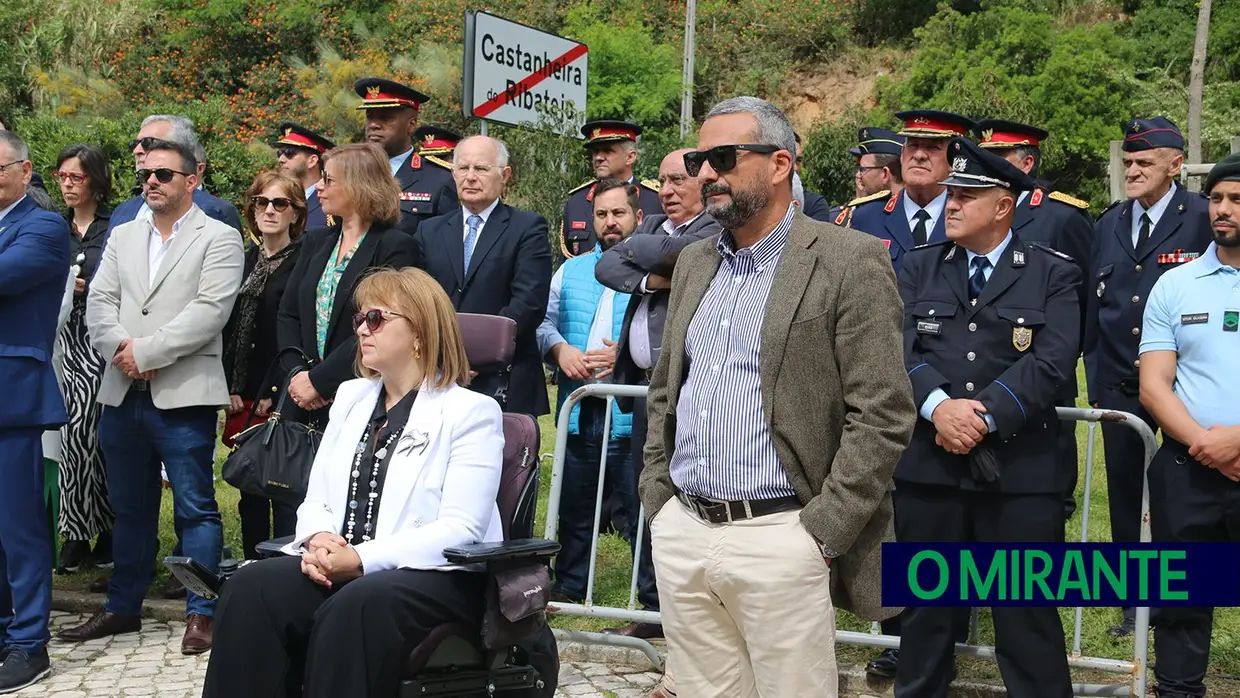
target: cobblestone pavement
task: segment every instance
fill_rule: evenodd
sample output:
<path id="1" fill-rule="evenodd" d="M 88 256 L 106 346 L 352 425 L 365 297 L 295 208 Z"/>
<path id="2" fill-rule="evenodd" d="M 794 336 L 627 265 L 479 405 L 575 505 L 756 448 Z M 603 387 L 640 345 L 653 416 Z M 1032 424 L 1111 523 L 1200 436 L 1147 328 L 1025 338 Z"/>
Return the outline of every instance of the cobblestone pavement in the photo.
<path id="1" fill-rule="evenodd" d="M 49 698 L 199 698 L 209 655 L 186 657 L 179 652 L 184 625 L 146 619 L 141 632 L 76 644 L 53 641 L 49 648 L 53 670 L 48 678 L 11 696 Z M 580 662 L 561 665 L 560 685 L 557 695 L 579 698 L 644 698 L 659 679 L 659 674 L 640 668 Z M 52 635 L 58 631 L 84 622 L 87 615 L 52 612 Z"/>

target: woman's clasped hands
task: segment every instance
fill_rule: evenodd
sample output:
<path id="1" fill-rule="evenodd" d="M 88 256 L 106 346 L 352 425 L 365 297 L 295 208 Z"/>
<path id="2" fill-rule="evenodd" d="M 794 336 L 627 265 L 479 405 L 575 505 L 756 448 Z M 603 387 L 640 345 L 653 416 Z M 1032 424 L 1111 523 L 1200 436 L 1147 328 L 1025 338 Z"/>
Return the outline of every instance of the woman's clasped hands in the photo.
<path id="1" fill-rule="evenodd" d="M 305 551 L 301 558 L 301 570 L 310 580 L 327 588 L 362 576 L 362 567 L 360 558 L 354 548 L 348 545 L 343 537 L 329 532 L 321 532 L 311 537 L 305 544 Z"/>

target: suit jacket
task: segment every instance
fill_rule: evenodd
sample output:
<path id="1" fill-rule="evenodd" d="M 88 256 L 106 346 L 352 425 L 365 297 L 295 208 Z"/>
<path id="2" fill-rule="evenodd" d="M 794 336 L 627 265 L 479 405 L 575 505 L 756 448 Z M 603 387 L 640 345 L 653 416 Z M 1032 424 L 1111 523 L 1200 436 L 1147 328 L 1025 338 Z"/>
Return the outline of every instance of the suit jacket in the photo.
<path id="1" fill-rule="evenodd" d="M 446 214 L 459 207 L 455 184 L 450 171 L 438 166 L 428 165 L 422 156 L 415 152 L 398 169 L 395 176 L 402 191 L 400 200 L 401 220 L 396 227 L 413 236 L 421 223 L 433 217 Z"/>
<path id="2" fill-rule="evenodd" d="M 914 403 L 920 407 L 935 389 L 943 389 L 949 397 L 974 399 L 984 404 L 998 428 L 982 441 L 993 449 L 1002 466 L 999 482 L 988 485 L 972 480 L 967 457 L 951 454 L 935 444 L 936 429 L 930 420 L 918 419 L 912 442 L 895 473 L 896 480 L 950 486 L 962 489 L 1018 493 L 1062 493 L 1073 474 L 1059 463 L 1054 445 L 1060 425 L 1054 408 L 1058 385 L 1074 379 L 1079 337 L 1078 287 L 1081 275 L 1073 261 L 1060 253 L 1028 243 L 1013 235 L 974 306 L 968 296 L 968 252 L 948 242 L 922 247 L 907 255 L 905 272 L 900 279 L 900 292 L 905 305 L 904 336 L 905 361 L 912 384 Z"/>
<path id="3" fill-rule="evenodd" d="M 1063 253 L 1074 260 L 1084 280 L 1089 275 L 1094 239 L 1094 225 L 1087 208 L 1082 208 L 1083 202 L 1067 197 L 1062 197 L 1081 205 L 1075 205 L 1061 200 L 1059 194 L 1048 194 L 1044 188 L 1036 188 L 1018 205 L 1012 225 L 1013 232 L 1025 242 L 1041 244 Z M 1088 306 L 1088 297 L 1092 290 L 1084 282 L 1077 286 L 1078 305 L 1080 317 L 1078 356 L 1082 353 L 1084 344 L 1085 313 Z M 1062 401 L 1072 404 L 1079 391 L 1074 371 L 1071 379 L 1063 382 L 1058 397 Z"/>
<path id="4" fill-rule="evenodd" d="M 325 398 L 332 399 L 341 384 L 355 377 L 354 366 L 358 342 L 350 319 L 355 311 L 353 293 L 365 270 L 378 267 L 403 268 L 414 264 L 417 256 L 414 241 L 396 228 L 372 227 L 363 238 L 341 277 L 334 297 L 325 346 L 325 356 L 318 352 L 316 300 L 318 284 L 341 235 L 341 224 L 312 231 L 303 236 L 298 260 L 292 271 L 278 311 L 276 336 L 280 348 L 299 347 L 314 363 L 308 376 L 316 391 Z M 281 380 L 300 363 L 300 359 L 291 353 L 282 356 Z"/>
<path id="5" fill-rule="evenodd" d="M 541 416 L 550 412 L 545 379 L 535 333 L 546 313 L 552 274 L 547 222 L 541 215 L 509 206 L 501 201 L 495 208 L 478 236 L 468 270 L 464 270 L 464 219 L 460 206 L 450 213 L 425 221 L 416 235 L 421 258 L 420 266 L 439 282 L 448 294 L 457 312 L 499 315 L 514 319 L 517 324 L 515 356 L 508 384 L 505 411 Z M 486 376 L 479 376 L 472 387 L 488 393 L 494 389 Z"/>
<path id="6" fill-rule="evenodd" d="M 355 546 L 366 574 L 392 569 L 460 569 L 447 562 L 441 552 L 448 547 L 503 540 L 502 522 L 496 502 L 501 477 L 504 441 L 501 411 L 494 400 L 457 386 L 439 390 L 424 384 L 416 397 L 405 430 L 396 444 L 383 486 L 374 539 Z M 344 527 L 350 475 L 355 455 L 382 389 L 378 378 L 351 380 L 340 386 L 330 410 L 329 421 L 310 473 L 307 496 L 298 509 L 295 539 L 283 551 L 297 555 L 305 542 L 317 532 L 341 533 Z"/>
<path id="7" fill-rule="evenodd" d="M 55 428 L 67 422 L 67 414 L 53 365 L 53 356 L 59 316 L 70 267 L 70 235 L 65 220 L 59 215 L 42 209 L 27 196 L 0 221 L 0 379 L 8 392 L 6 399 L 0 402 L 0 429 L 19 428 Z"/>
<path id="8" fill-rule="evenodd" d="M 870 234 L 882 240 L 887 247 L 892 265 L 898 277 L 902 274 L 903 255 L 912 249 L 915 245 L 903 202 L 906 192 L 902 190 L 898 194 L 880 197 L 869 197 L 854 205 L 844 207 L 834 220 L 847 226 Z M 945 226 L 945 215 L 940 214 L 928 236 L 928 243 L 938 242 L 946 239 Z"/>
<path id="9" fill-rule="evenodd" d="M 1155 283 L 1165 271 L 1191 260 L 1204 251 L 1212 240 L 1208 203 L 1204 196 L 1189 192 L 1177 183 L 1169 205 L 1151 232 L 1147 244 L 1138 252 L 1132 247 L 1132 200 L 1112 204 L 1098 219 L 1091 262 L 1092 270 L 1086 281 L 1089 303 L 1086 315 L 1084 355 L 1090 403 L 1098 401 L 1104 391 L 1126 388 L 1136 395 L 1139 370 L 1137 364 L 1140 335 L 1146 301 Z"/>
<path id="10" fill-rule="evenodd" d="M 122 341 L 133 337 L 133 352 L 139 371 L 158 371 L 150 383 L 152 401 L 159 409 L 228 405 L 229 396 L 221 362 L 223 329 L 229 318 L 241 280 L 245 256 L 239 231 L 212 218 L 194 206 L 165 253 L 152 284 L 148 264 L 151 225 L 147 220 L 137 220 L 114 227 L 88 294 L 85 318 L 92 345 L 107 361 L 98 400 L 106 406 L 120 406 L 133 381 L 110 362 Z"/>
<path id="11" fill-rule="evenodd" d="M 253 321 L 254 325 L 249 331 L 249 347 L 238 352 L 234 346 L 234 337 L 239 328 L 241 303 L 236 303 L 224 331 L 224 344 L 223 363 L 231 394 L 236 394 L 245 399 L 275 398 L 285 375 L 280 375 L 278 369 L 269 371 L 281 347 L 277 335 L 279 309 L 301 251 L 301 238 L 290 243 L 293 248 L 275 271 L 268 276 Z M 249 278 L 262 252 L 262 246 L 255 245 L 246 251 L 242 280 Z M 237 362 L 247 363 L 245 384 L 233 384 L 234 367 Z"/>
<path id="12" fill-rule="evenodd" d="M 684 248 L 696 241 L 717 236 L 721 230 L 720 224 L 704 211 L 678 237 L 669 236 L 661 229 L 668 216 L 659 214 L 646 217 L 635 233 L 604 252 L 595 268 L 596 280 L 619 292 L 632 294 L 625 315 L 620 337 L 617 343 L 617 356 L 613 374 L 616 384 L 639 385 L 645 380 L 645 371 L 637 367 L 632 358 L 629 345 L 632 321 L 645 295 L 640 290 L 640 282 L 651 272 L 671 279 L 678 258 Z M 662 342 L 667 306 L 671 291 L 658 290 L 649 294 L 648 321 L 652 362 L 657 363 Z M 623 411 L 632 411 L 634 398 L 616 398 Z"/>
<path id="13" fill-rule="evenodd" d="M 311 193 L 310 197 L 306 201 L 307 210 L 305 231 L 328 227 L 326 214 L 323 212 L 321 204 L 316 191 Z"/>
<path id="14" fill-rule="evenodd" d="M 763 410 L 781 465 L 803 508 L 800 518 L 807 531 L 828 548 L 844 553 L 832 563 L 831 585 L 835 604 L 871 620 L 890 617 L 900 610 L 881 607 L 881 542 L 893 540 L 891 475 L 909 440 L 916 416 L 900 349 L 901 307 L 888 255 L 883 245 L 870 236 L 798 215 L 794 221 L 774 279 L 763 317 L 760 367 Z M 687 247 L 675 269 L 661 355 L 652 376 L 648 397 L 649 432 L 639 490 L 647 515 L 653 517 L 675 494 L 668 466 L 675 447 L 676 407 L 688 368 L 685 346 L 689 325 L 722 261 L 713 241 L 704 240 Z"/>
<path id="15" fill-rule="evenodd" d="M 805 189 L 804 194 L 804 204 L 803 213 L 807 216 L 813 219 L 824 222 L 832 222 L 831 208 L 825 198 L 820 194 Z"/>
<path id="16" fill-rule="evenodd" d="M 233 205 L 208 193 L 199 187 L 193 191 L 193 201 L 207 216 L 223 223 L 241 233 L 245 231 L 237 210 Z M 144 202 L 144 198 L 140 195 L 131 198 L 117 206 L 112 213 L 108 226 L 107 233 L 109 237 L 114 229 L 119 225 L 133 221 L 137 216 Z"/>

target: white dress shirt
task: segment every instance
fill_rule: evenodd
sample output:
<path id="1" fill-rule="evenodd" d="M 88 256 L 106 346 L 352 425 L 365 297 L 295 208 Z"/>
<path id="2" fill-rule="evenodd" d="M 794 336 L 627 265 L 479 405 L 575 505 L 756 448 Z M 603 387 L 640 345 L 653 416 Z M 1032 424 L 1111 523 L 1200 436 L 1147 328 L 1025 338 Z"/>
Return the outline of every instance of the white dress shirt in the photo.
<path id="1" fill-rule="evenodd" d="M 1176 184 L 1172 183 L 1171 187 L 1156 203 L 1147 210 L 1138 200 L 1133 200 L 1131 231 L 1131 239 L 1135 251 L 1138 241 L 1142 214 L 1147 214 L 1151 222 L 1150 227 L 1151 235 L 1169 206 L 1171 200 L 1176 192 Z"/>
<path id="2" fill-rule="evenodd" d="M 920 206 L 909 197 L 906 191 L 902 198 L 904 211 L 910 232 L 914 230 L 917 224 L 916 213 L 923 209 L 931 216 L 926 221 L 927 241 L 929 239 L 944 210 L 948 191 L 944 190 L 924 207 Z"/>
<path id="3" fill-rule="evenodd" d="M 410 149 L 400 154 L 389 159 L 390 170 L 392 175 L 395 176 L 400 167 L 410 158 L 413 152 L 412 146 Z"/>
<path id="4" fill-rule="evenodd" d="M 196 205 L 191 205 L 190 209 L 178 220 L 172 225 L 172 233 L 165 241 L 162 237 L 160 231 L 156 228 L 153 218 L 153 212 L 142 218 L 148 223 L 150 231 L 148 245 L 148 263 L 149 285 L 153 287 L 161 264 L 168 250 L 175 239 L 185 221 L 196 208 Z"/>
<path id="5" fill-rule="evenodd" d="M 12 204 L 5 208 L 0 210 L 0 222 L 2 222 L 9 213 L 14 209 L 27 197 L 24 193 L 19 199 Z"/>

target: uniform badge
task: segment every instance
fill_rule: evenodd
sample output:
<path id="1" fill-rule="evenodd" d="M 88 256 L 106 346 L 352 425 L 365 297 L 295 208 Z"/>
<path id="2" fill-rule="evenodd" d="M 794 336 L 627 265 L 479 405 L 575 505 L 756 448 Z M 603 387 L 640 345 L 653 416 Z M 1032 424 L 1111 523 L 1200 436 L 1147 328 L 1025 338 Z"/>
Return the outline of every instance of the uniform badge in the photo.
<path id="1" fill-rule="evenodd" d="M 941 322 L 928 320 L 917 320 L 916 331 L 919 334 L 941 335 Z"/>
<path id="2" fill-rule="evenodd" d="M 1099 298 L 1103 297 L 1104 292 L 1106 287 L 1104 281 L 1099 281 L 1096 291 L 1096 293 Z"/>
<path id="3" fill-rule="evenodd" d="M 884 211 L 887 213 L 891 213 L 894 209 L 899 196 L 900 195 L 896 194 L 891 197 L 886 205 L 885 204 Z"/>
<path id="4" fill-rule="evenodd" d="M 1240 311 L 1234 310 L 1225 310 L 1223 318 L 1223 331 L 1228 332 L 1237 332 L 1240 328 Z"/>
<path id="5" fill-rule="evenodd" d="M 891 240 L 889 239 L 881 239 L 881 241 L 888 250 L 890 250 L 891 244 Z"/>
<path id="6" fill-rule="evenodd" d="M 847 217 L 848 209 L 844 207 L 841 211 L 837 217 L 834 222 L 837 225 L 842 225 Z"/>
<path id="7" fill-rule="evenodd" d="M 586 230 L 586 222 L 582 221 L 573 221 L 571 224 L 571 229 L 576 230 Z"/>
<path id="8" fill-rule="evenodd" d="M 1017 327 L 1013 329 L 1012 342 L 1014 347 L 1020 352 L 1024 352 L 1031 346 L 1033 333 L 1032 329 L 1025 327 Z"/>
<path id="9" fill-rule="evenodd" d="M 380 87 L 377 85 L 374 85 L 367 87 L 367 99 L 378 99 L 380 92 Z"/>
<path id="10" fill-rule="evenodd" d="M 431 193 L 411 192 L 402 192 L 400 196 L 400 201 L 413 201 L 430 202 L 432 197 Z"/>
<path id="11" fill-rule="evenodd" d="M 952 170 L 956 172 L 961 172 L 966 170 L 967 166 L 967 159 L 963 157 L 958 157 L 953 160 L 952 166 Z"/>
<path id="12" fill-rule="evenodd" d="M 1040 206 L 1043 199 L 1043 191 L 1040 189 L 1034 189 L 1029 200 L 1029 204 L 1031 208 Z"/>
<path id="13" fill-rule="evenodd" d="M 1025 264 L 1025 256 L 1024 252 L 1016 249 L 1013 253 L 1013 266 L 1019 267 L 1023 267 Z"/>
<path id="14" fill-rule="evenodd" d="M 1204 324 L 1208 323 L 1209 313 L 1193 313 L 1189 314 L 1181 314 L 1181 325 Z"/>

